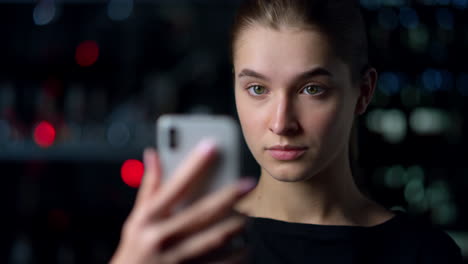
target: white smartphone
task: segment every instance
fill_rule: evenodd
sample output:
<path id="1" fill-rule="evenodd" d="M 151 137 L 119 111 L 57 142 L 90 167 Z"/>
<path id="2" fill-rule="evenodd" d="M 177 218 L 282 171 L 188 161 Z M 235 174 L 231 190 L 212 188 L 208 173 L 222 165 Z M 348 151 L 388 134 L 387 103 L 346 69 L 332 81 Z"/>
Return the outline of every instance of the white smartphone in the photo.
<path id="1" fill-rule="evenodd" d="M 157 148 L 161 161 L 163 173 L 163 182 L 168 180 L 174 171 L 201 140 L 208 138 L 214 140 L 217 146 L 218 158 L 216 163 L 209 175 L 203 176 L 203 180 L 196 183 L 187 199 L 188 202 L 195 200 L 206 194 L 219 189 L 223 186 L 236 182 L 239 177 L 240 168 L 239 159 L 239 153 L 240 145 L 239 136 L 240 130 L 237 122 L 228 116 L 210 115 L 176 115 L 172 114 L 170 115 L 163 115 L 158 119 L 157 124 L 156 136 Z"/>

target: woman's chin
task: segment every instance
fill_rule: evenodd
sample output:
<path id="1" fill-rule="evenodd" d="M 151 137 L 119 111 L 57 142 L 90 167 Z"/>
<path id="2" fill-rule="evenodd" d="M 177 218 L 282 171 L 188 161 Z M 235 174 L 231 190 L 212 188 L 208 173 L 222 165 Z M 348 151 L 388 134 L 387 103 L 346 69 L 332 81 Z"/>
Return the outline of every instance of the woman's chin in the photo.
<path id="1" fill-rule="evenodd" d="M 307 180 L 310 176 L 310 173 L 306 173 L 308 172 L 303 168 L 277 168 L 275 169 L 265 169 L 265 173 L 266 171 L 269 177 L 270 176 L 275 179 L 279 181 L 286 182 L 296 182 L 303 181 Z"/>

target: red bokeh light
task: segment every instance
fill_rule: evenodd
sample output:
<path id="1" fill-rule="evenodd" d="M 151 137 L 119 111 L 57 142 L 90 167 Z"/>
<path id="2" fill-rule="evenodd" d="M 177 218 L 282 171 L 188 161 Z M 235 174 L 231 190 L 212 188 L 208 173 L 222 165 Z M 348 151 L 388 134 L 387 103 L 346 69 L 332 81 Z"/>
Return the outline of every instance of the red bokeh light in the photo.
<path id="1" fill-rule="evenodd" d="M 124 182 L 129 186 L 135 188 L 139 187 L 140 184 L 143 176 L 144 170 L 144 166 L 142 162 L 137 160 L 129 159 L 131 160 L 126 160 L 123 164 L 121 168 L 121 176 Z"/>
<path id="2" fill-rule="evenodd" d="M 87 67 L 92 65 L 97 61 L 99 54 L 99 48 L 98 44 L 94 41 L 90 40 L 88 40 L 81 43 L 77 46 L 76 51 L 75 57 L 77 64 L 83 67 Z"/>
<path id="3" fill-rule="evenodd" d="M 36 127 L 34 130 L 34 140 L 38 146 L 45 148 L 50 147 L 54 142 L 56 135 L 56 131 L 55 129 L 49 122 L 45 121 L 41 121 Z"/>

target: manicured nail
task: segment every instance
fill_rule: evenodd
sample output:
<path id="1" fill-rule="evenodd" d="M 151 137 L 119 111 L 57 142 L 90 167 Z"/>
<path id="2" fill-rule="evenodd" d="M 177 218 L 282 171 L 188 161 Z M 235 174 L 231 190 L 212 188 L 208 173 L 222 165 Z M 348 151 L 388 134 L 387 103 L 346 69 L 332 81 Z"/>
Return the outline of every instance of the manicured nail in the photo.
<path id="1" fill-rule="evenodd" d="M 244 194 L 249 192 L 256 187 L 257 183 L 257 181 L 253 178 L 242 178 L 238 183 L 238 188 L 241 193 Z"/>
<path id="2" fill-rule="evenodd" d="M 211 153 L 216 150 L 216 143 L 214 139 L 208 138 L 200 141 L 197 146 L 196 149 L 197 152 L 203 154 L 207 154 Z"/>
<path id="3" fill-rule="evenodd" d="M 145 150 L 144 148 L 143 157 L 143 163 L 146 165 L 150 163 L 152 161 L 153 157 L 153 156 L 155 152 L 152 148 L 146 148 Z"/>

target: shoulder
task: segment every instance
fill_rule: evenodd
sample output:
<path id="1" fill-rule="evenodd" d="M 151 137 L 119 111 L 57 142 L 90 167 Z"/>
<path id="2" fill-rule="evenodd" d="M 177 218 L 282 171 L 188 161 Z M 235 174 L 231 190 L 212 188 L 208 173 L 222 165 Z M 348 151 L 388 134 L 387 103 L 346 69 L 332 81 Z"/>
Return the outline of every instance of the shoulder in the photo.
<path id="1" fill-rule="evenodd" d="M 433 227 L 429 227 L 425 230 L 420 230 L 420 250 L 422 258 L 427 260 L 429 264 L 430 263 L 461 263 L 462 261 L 461 251 L 459 247 L 451 237 L 447 233 L 442 230 L 438 228 Z"/>
<path id="2" fill-rule="evenodd" d="M 431 225 L 427 220 L 414 218 L 405 213 L 401 212 L 397 213 L 394 225 L 390 229 L 394 234 L 398 236 L 398 241 L 402 242 L 402 246 L 407 246 L 417 251 L 418 258 L 421 260 L 421 263 L 462 263 L 461 250 L 452 238 L 445 232 L 441 228 Z"/>

